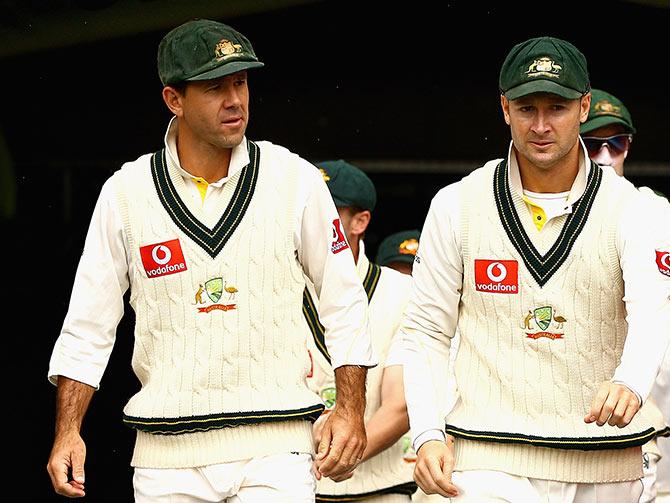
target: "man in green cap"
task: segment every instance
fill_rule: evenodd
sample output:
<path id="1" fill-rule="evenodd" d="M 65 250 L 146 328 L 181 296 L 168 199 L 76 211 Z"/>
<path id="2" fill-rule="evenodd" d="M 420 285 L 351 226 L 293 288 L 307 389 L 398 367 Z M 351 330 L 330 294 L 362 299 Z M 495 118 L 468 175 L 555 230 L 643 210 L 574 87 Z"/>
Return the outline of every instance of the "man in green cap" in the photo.
<path id="1" fill-rule="evenodd" d="M 629 111 L 622 101 L 612 94 L 599 89 L 592 89 L 592 100 L 587 120 L 580 127 L 582 138 L 591 159 L 602 166 L 611 166 L 620 177 L 625 175 L 624 163 L 636 131 Z M 670 439 L 660 438 L 651 440 L 642 447 L 644 475 L 643 479 L 644 491 L 639 503 L 650 503 L 658 500 L 658 493 L 665 493 L 670 500 Z M 670 352 L 666 354 L 648 401 L 649 407 L 659 407 L 659 414 L 662 414 L 666 423 L 670 424 Z M 670 205 L 664 196 L 648 187 L 639 187 L 640 191 L 657 203 L 658 211 L 654 218 L 659 222 L 670 222 Z"/>
<path id="2" fill-rule="evenodd" d="M 411 275 L 414 260 L 419 244 L 420 231 L 416 229 L 397 232 L 389 235 L 383 239 L 379 246 L 375 261 L 380 265 L 387 266 L 400 272 Z"/>
<path id="3" fill-rule="evenodd" d="M 412 466 L 404 460 L 406 444 L 402 438 L 409 428 L 402 383 L 402 367 L 399 360 L 399 338 L 395 338 L 401 314 L 407 302 L 411 285 L 411 278 L 394 270 L 371 262 L 365 254 L 364 238 L 376 204 L 376 191 L 372 181 L 361 169 L 343 159 L 317 162 L 336 206 L 349 249 L 345 252 L 353 256 L 360 281 L 363 285 L 369 300 L 369 319 L 373 348 L 379 359 L 379 365 L 368 372 L 365 420 L 368 443 L 361 463 L 354 472 L 331 478 L 321 477 L 317 482 L 316 502 L 337 501 L 369 501 L 379 503 L 410 502 L 410 495 L 417 490 L 412 477 Z M 313 362 L 313 371 L 308 383 L 313 390 L 321 395 L 326 407 L 323 415 L 314 425 L 316 441 L 323 435 L 321 429 L 324 422 L 342 398 L 341 391 L 335 391 L 331 358 L 322 342 L 323 336 L 319 320 L 328 315 L 323 305 L 314 300 L 316 288 L 308 281 L 303 312 L 313 336 L 308 346 Z"/>
<path id="4" fill-rule="evenodd" d="M 623 176 L 624 172 L 624 162 L 636 131 L 632 121 L 631 115 L 625 105 L 616 97 L 604 91 L 597 89 L 592 89 L 591 105 L 587 119 L 580 127 L 582 138 L 591 159 L 601 165 L 612 166 L 618 175 Z"/>
<path id="5" fill-rule="evenodd" d="M 670 326 L 670 271 L 663 259 L 670 251 L 670 229 L 655 227 L 646 217 L 651 205 L 630 182 L 591 161 L 579 135 L 579 127 L 588 117 L 591 97 L 586 58 L 572 43 L 545 35 L 515 45 L 504 60 L 499 77 L 500 100 L 504 121 L 510 126 L 511 140 L 507 153 L 437 192 L 430 205 L 413 270 L 413 291 L 400 327 L 405 341 L 404 386 L 417 458 L 414 478 L 425 492 L 453 498 L 454 503 L 500 501 L 637 502 L 642 492 L 642 445 L 659 433 L 668 433 L 667 425 L 654 421 L 645 404 L 670 336 L 657 328 Z M 461 339 L 453 367 L 458 395 L 454 407 L 449 406 L 450 343 L 457 330 Z"/>
<path id="6" fill-rule="evenodd" d="M 124 406 L 123 423 L 136 430 L 133 485 L 136 502 L 191 501 L 239 501 L 308 502 L 314 499 L 312 423 L 320 416 L 324 404 L 305 382 L 310 366 L 301 302 L 307 277 L 315 286 L 324 312 L 324 342 L 331 357 L 340 401 L 324 425 L 316 467 L 321 475 L 335 477 L 349 472 L 360 462 L 366 443 L 364 421 L 366 368 L 376 365 L 367 324 L 367 300 L 350 254 L 344 252 L 337 212 L 319 171 L 309 162 L 271 142 L 253 142 L 245 136 L 249 115 L 248 71 L 263 66 L 246 37 L 226 24 L 198 18 L 173 29 L 162 39 L 158 51 L 158 72 L 163 85 L 162 98 L 174 116 L 168 125 L 163 149 L 125 164 L 102 187 L 75 279 L 69 309 L 49 363 L 48 378 L 57 388 L 56 435 L 47 468 L 56 492 L 69 497 L 84 497 L 85 444 L 79 431 L 87 408 L 100 381 L 114 343 L 117 325 L 123 314 L 123 294 L 128 290 L 136 317 L 133 368 L 142 388 Z"/>

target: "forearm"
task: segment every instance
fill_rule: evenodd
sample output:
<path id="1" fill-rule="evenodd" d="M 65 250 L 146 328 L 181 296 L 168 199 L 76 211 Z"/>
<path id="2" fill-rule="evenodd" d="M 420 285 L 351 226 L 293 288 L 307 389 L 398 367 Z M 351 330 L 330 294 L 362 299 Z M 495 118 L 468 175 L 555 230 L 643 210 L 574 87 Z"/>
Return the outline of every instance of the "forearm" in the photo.
<path id="1" fill-rule="evenodd" d="M 337 393 L 337 399 L 336 408 L 342 411 L 358 414 L 362 417 L 365 410 L 366 401 L 365 396 L 366 386 L 367 368 L 354 365 L 344 365 L 335 369 L 335 381 Z"/>
<path id="2" fill-rule="evenodd" d="M 56 405 L 56 422 L 55 430 L 57 438 L 62 435 L 73 432 L 79 432 L 85 415 L 91 400 L 94 392 L 94 388 L 88 385 L 68 378 L 63 376 L 58 376 L 58 383 Z"/>
<path id="3" fill-rule="evenodd" d="M 366 424 L 366 430 L 368 442 L 363 457 L 363 461 L 371 458 L 390 447 L 400 439 L 403 435 L 409 431 L 409 420 L 404 402 L 401 404 L 394 404 L 382 405 Z"/>

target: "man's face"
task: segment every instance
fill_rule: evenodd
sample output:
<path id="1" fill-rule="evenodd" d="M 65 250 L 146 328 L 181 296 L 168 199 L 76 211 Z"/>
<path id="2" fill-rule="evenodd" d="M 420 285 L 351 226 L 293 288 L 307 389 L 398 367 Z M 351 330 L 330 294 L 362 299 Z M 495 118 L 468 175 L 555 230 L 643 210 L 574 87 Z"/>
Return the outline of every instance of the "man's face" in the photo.
<path id="1" fill-rule="evenodd" d="M 627 156 L 629 142 L 622 142 L 627 146 L 622 150 L 618 149 L 607 143 L 605 139 L 613 136 L 626 134 L 625 128 L 619 124 L 613 124 L 600 127 L 582 135 L 585 141 L 590 158 L 598 164 L 612 166 L 618 175 L 623 176 L 624 172 L 624 161 Z M 603 138 L 603 142 L 598 142 L 593 139 Z"/>
<path id="2" fill-rule="evenodd" d="M 562 161 L 572 149 L 576 148 L 578 144 L 579 126 L 587 118 L 590 102 L 590 94 L 572 101 L 550 93 L 535 93 L 510 101 L 502 95 L 501 100 L 505 121 L 509 124 L 514 145 L 519 154 L 539 170 L 549 170 Z"/>
<path id="3" fill-rule="evenodd" d="M 187 128 L 196 140 L 216 148 L 232 148 L 240 144 L 245 133 L 248 122 L 249 94 L 246 71 L 241 71 L 234 74 L 210 80 L 188 82 L 186 92 L 181 96 L 180 135 L 183 127 Z"/>

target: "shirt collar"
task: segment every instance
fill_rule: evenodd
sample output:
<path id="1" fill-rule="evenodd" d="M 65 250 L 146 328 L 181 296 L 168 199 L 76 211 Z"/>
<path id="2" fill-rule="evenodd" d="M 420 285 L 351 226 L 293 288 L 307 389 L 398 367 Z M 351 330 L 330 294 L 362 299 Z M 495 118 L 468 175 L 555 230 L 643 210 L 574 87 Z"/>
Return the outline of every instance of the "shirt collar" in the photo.
<path id="1" fill-rule="evenodd" d="M 172 166 L 177 169 L 184 178 L 190 179 L 197 178 L 191 174 L 181 167 L 178 156 L 176 143 L 178 130 L 178 124 L 177 117 L 173 116 L 169 123 L 164 139 L 168 162 Z M 243 169 L 250 161 L 249 153 L 247 147 L 246 135 L 240 143 L 232 149 L 230 164 L 227 176 L 215 182 L 208 184 L 216 187 L 221 186 L 232 176 Z"/>
<path id="2" fill-rule="evenodd" d="M 585 146 L 580 136 L 579 140 L 581 149 L 579 156 L 579 168 L 578 173 L 571 187 L 567 202 L 569 206 L 575 203 L 583 194 L 585 190 L 588 177 L 591 167 L 591 163 Z M 515 152 L 513 148 L 513 141 L 510 141 L 507 158 L 509 159 L 508 168 L 509 181 L 511 190 L 522 196 L 523 191 L 518 164 Z M 590 162 L 584 162 L 587 158 Z"/>
<path id="3" fill-rule="evenodd" d="M 359 240 L 359 250 L 358 259 L 356 265 L 357 272 L 361 282 L 364 281 L 367 275 L 369 267 L 369 260 L 365 253 L 365 246 L 363 240 Z"/>

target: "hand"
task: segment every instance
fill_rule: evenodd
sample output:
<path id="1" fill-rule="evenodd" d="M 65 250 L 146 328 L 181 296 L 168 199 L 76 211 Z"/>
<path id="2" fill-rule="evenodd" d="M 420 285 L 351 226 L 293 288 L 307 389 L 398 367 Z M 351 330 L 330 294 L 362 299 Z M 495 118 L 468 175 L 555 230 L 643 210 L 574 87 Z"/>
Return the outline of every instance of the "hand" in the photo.
<path id="1" fill-rule="evenodd" d="M 422 490 L 427 494 L 438 494 L 447 498 L 459 496 L 458 488 L 452 483 L 451 477 L 453 470 L 455 461 L 454 456 L 454 438 L 448 434 L 446 442 L 435 440 L 428 441 L 421 445 L 418 451 L 414 472 L 414 479 Z"/>
<path id="2" fill-rule="evenodd" d="M 356 467 L 354 467 L 354 469 L 337 476 L 333 476 L 329 477 L 335 482 L 341 482 L 349 479 L 354 476 L 353 475 Z"/>
<path id="3" fill-rule="evenodd" d="M 326 409 L 313 424 L 313 437 L 314 447 L 317 451 L 321 440 L 324 425 L 326 421 L 328 413 L 331 411 Z"/>
<path id="4" fill-rule="evenodd" d="M 636 395 L 626 386 L 608 381 L 602 383 L 598 391 L 592 401 L 589 411 L 584 418 L 585 423 L 589 423 L 596 422 L 598 426 L 602 426 L 606 423 L 612 426 L 624 427 L 628 425 L 640 407 L 640 403 Z"/>
<path id="5" fill-rule="evenodd" d="M 56 493 L 67 497 L 74 498 L 85 496 L 84 483 L 84 464 L 86 453 L 86 447 L 79 433 L 75 432 L 55 439 L 47 466 L 47 468 L 53 486 Z"/>
<path id="6" fill-rule="evenodd" d="M 360 463 L 366 446 L 367 441 L 362 412 L 358 413 L 349 412 L 338 404 L 327 416 L 322 429 L 320 441 L 315 462 L 319 479 L 324 475 L 334 480 L 351 471 Z"/>

